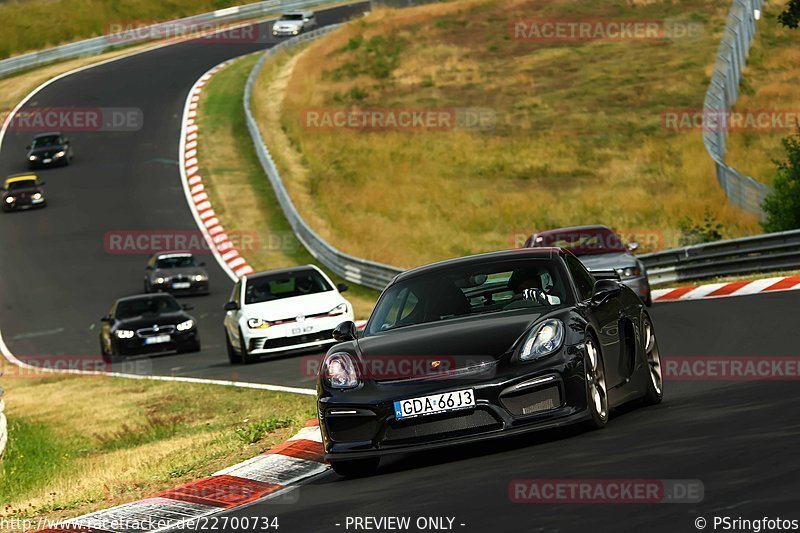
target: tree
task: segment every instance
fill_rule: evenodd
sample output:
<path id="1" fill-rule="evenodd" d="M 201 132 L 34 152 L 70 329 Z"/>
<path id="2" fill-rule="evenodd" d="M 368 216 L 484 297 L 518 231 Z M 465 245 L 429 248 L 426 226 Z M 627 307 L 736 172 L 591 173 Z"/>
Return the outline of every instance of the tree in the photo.
<path id="1" fill-rule="evenodd" d="M 783 13 L 778 16 L 778 21 L 787 28 L 796 29 L 800 26 L 800 0 L 789 0 Z"/>
<path id="2" fill-rule="evenodd" d="M 775 161 L 777 168 L 777 174 L 773 183 L 772 189 L 764 201 L 763 208 L 766 214 L 766 219 L 763 226 L 765 232 L 773 232 L 800 229 L 800 132 L 781 140 L 787 156 L 785 161 Z"/>

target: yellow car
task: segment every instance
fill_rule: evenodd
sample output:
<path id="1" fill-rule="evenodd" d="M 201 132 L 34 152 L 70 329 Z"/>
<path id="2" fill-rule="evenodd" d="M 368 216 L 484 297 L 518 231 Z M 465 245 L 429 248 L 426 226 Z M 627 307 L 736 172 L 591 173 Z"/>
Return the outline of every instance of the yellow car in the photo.
<path id="1" fill-rule="evenodd" d="M 28 173 L 9 176 L 5 181 L 4 186 L 0 191 L 2 194 L 2 211 L 22 210 L 46 206 L 46 202 L 43 189 L 44 182 L 41 182 L 35 174 Z"/>

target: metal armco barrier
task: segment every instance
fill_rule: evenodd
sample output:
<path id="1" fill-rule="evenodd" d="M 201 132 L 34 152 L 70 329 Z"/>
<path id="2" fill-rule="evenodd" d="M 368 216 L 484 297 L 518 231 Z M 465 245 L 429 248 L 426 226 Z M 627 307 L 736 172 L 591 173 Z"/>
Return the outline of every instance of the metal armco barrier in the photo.
<path id="1" fill-rule="evenodd" d="M 714 162 L 719 183 L 731 203 L 744 210 L 757 215 L 763 220 L 765 216 L 762 207 L 764 199 L 770 190 L 768 186 L 751 177 L 745 175 L 725 163 L 730 112 L 739 95 L 739 85 L 750 47 L 756 32 L 755 9 L 762 10 L 764 0 L 734 0 L 727 22 L 725 31 L 717 52 L 717 59 L 703 105 L 704 124 L 716 123 L 716 127 L 705 127 L 703 134 L 704 145 Z"/>
<path id="2" fill-rule="evenodd" d="M 651 283 L 671 283 L 676 281 L 704 279 L 713 277 L 777 271 L 800 268 L 800 230 L 789 231 L 695 245 L 638 256 L 644 263 L 648 270 L 648 277 Z"/>
<path id="3" fill-rule="evenodd" d="M 351 256 L 333 247 L 316 234 L 303 219 L 292 202 L 262 137 L 260 130 L 251 110 L 251 97 L 254 84 L 268 57 L 328 33 L 340 26 L 334 25 L 292 38 L 266 51 L 257 62 L 248 78 L 244 95 L 244 108 L 248 129 L 261 165 L 270 182 L 285 216 L 297 237 L 314 258 L 340 276 L 351 282 L 381 291 L 403 269 Z"/>
<path id="4" fill-rule="evenodd" d="M 226 8 L 211 12 L 148 26 L 129 31 L 123 31 L 119 34 L 107 35 L 59 46 L 45 50 L 12 57 L 0 61 L 0 78 L 26 70 L 59 61 L 91 56 L 100 54 L 118 47 L 147 42 L 161 40 L 159 36 L 180 34 L 188 27 L 202 29 L 206 27 L 213 30 L 220 29 L 222 24 L 258 18 L 284 11 L 331 4 L 330 0 L 271 0 Z"/>
<path id="5" fill-rule="evenodd" d="M 7 431 L 7 421 L 4 412 L 3 390 L 0 386 L 0 457 L 2 457 L 4 451 L 7 443 L 8 432 Z"/>

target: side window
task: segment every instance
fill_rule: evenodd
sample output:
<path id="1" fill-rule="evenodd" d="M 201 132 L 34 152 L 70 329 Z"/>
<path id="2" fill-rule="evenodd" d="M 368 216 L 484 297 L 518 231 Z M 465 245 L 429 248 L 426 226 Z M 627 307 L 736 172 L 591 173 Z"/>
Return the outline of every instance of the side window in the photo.
<path id="1" fill-rule="evenodd" d="M 238 304 L 236 305 L 241 305 L 241 292 L 242 284 L 241 280 L 235 284 L 232 295 L 232 301 L 233 301 Z"/>
<path id="2" fill-rule="evenodd" d="M 591 297 L 593 290 L 595 281 L 593 277 L 579 260 L 571 254 L 566 256 L 566 261 L 568 268 L 576 286 L 580 299 L 585 300 Z"/>

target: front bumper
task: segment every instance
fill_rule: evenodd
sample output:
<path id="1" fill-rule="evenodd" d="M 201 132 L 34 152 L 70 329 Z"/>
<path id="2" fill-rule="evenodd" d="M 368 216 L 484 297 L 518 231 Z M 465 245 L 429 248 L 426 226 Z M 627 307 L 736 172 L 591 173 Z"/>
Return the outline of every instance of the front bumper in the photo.
<path id="1" fill-rule="evenodd" d="M 273 27 L 272 32 L 273 36 L 295 36 L 303 32 L 303 27 L 297 28 L 285 29 L 281 29 Z"/>
<path id="2" fill-rule="evenodd" d="M 37 201 L 30 199 L 20 199 L 10 204 L 4 202 L 2 207 L 3 211 L 18 211 L 39 208 L 46 206 L 46 200 L 44 199 Z"/>
<path id="3" fill-rule="evenodd" d="M 114 346 L 114 352 L 118 355 L 141 355 L 188 351 L 198 348 L 200 340 L 196 326 L 190 330 L 186 332 L 174 332 L 170 334 L 170 341 L 153 344 L 145 344 L 146 337 L 141 337 L 137 335 L 130 339 L 120 339 L 115 337 L 112 342 Z"/>
<path id="4" fill-rule="evenodd" d="M 152 284 L 153 289 L 157 291 L 166 292 L 177 295 L 209 294 L 210 290 L 209 280 L 199 281 L 187 281 L 183 280 L 177 282 L 178 284 L 182 283 L 184 284 L 189 283 L 188 287 L 179 285 L 176 287 L 175 282 L 171 281 L 160 284 Z"/>
<path id="5" fill-rule="evenodd" d="M 470 381 L 464 378 L 445 381 L 420 380 L 374 383 L 349 391 L 331 391 L 319 386 L 318 412 L 326 458 L 337 460 L 365 458 L 479 441 L 576 423 L 589 417 L 585 384 L 582 345 L 565 347 L 558 353 L 535 362 L 511 364 L 504 372 L 497 370 L 493 375 Z M 403 420 L 395 418 L 394 401 L 469 388 L 474 389 L 476 408 Z"/>
<path id="6" fill-rule="evenodd" d="M 336 343 L 332 336 L 334 328 L 341 323 L 348 320 L 353 320 L 352 316 L 345 314 L 329 317 L 309 318 L 302 322 L 294 322 L 278 325 L 274 325 L 264 329 L 252 329 L 247 326 L 246 320 L 242 320 L 241 327 L 249 353 L 254 355 L 279 353 L 292 350 L 326 346 Z"/>
<path id="7" fill-rule="evenodd" d="M 44 168 L 65 165 L 68 161 L 68 156 L 64 156 L 59 158 L 39 158 L 34 161 L 28 160 L 28 169 Z"/>

